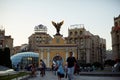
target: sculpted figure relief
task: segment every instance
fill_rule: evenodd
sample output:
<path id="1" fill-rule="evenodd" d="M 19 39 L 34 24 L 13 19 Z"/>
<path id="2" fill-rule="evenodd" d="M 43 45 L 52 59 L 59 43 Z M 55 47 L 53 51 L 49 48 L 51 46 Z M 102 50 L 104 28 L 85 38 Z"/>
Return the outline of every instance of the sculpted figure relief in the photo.
<path id="1" fill-rule="evenodd" d="M 65 21 L 62 21 L 58 23 L 56 23 L 52 21 L 53 26 L 56 28 L 56 33 L 57 31 L 56 35 L 60 35 L 60 29 L 62 25 L 64 22 Z"/>

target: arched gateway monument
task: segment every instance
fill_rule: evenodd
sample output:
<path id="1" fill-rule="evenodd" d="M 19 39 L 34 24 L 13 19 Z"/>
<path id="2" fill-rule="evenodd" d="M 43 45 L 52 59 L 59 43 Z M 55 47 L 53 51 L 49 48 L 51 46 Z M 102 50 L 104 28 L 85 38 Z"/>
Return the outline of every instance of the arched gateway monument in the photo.
<path id="1" fill-rule="evenodd" d="M 67 42 L 65 38 L 66 37 L 62 37 L 64 36 L 60 34 L 60 29 L 64 22 L 64 21 L 59 22 L 61 23 L 56 23 L 52 21 L 53 26 L 56 28 L 56 34 L 52 36 L 55 36 L 47 43 L 45 43 L 37 44 L 37 51 L 39 54 L 39 61 L 41 59 L 45 61 L 43 62 L 45 62 L 47 67 L 51 68 L 52 64 L 53 64 L 53 60 L 56 60 L 56 56 L 58 56 L 62 57 L 62 59 L 64 62 L 65 64 L 66 60 L 66 58 L 70 55 L 68 53 L 71 51 L 73 51 L 74 56 L 77 58 L 77 45 L 75 44 L 69 44 L 65 43 Z M 43 33 L 42 34 L 43 36 Z"/>

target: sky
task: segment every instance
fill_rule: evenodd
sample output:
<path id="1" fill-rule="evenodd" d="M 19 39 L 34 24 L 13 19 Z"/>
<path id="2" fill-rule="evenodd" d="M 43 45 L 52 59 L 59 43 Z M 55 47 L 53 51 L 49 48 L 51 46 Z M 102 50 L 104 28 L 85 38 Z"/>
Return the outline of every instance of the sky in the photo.
<path id="1" fill-rule="evenodd" d="M 111 29 L 113 25 L 114 27 L 114 17 L 116 17 L 120 15 L 120 0 L 0 0 L 0 24 L 1 28 L 3 26 L 5 30 L 5 35 L 11 35 L 11 36 L 14 40 L 13 45 L 15 46 L 19 46 L 22 44 L 28 43 L 28 37 L 32 35 L 34 32 L 34 27 L 40 24 L 47 26 L 47 33 L 51 35 L 52 36 L 56 34 L 56 30 L 52 24 L 51 21 L 60 22 L 64 19 L 64 23 L 61 27 L 60 33 L 64 36 L 62 37 L 67 37 L 68 35 L 68 29 L 69 29 L 71 25 L 78 24 L 84 24 L 84 28 L 88 31 L 95 35 L 99 35 L 102 38 L 106 39 L 106 48 L 108 49 L 112 49 L 111 45 Z"/>

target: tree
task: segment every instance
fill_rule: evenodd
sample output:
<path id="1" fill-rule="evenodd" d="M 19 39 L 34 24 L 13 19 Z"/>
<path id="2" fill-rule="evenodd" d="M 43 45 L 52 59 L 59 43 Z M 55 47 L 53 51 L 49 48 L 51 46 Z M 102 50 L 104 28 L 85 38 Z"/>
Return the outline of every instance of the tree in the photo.
<path id="1" fill-rule="evenodd" d="M 104 69 L 103 65 L 99 62 L 93 62 L 95 63 L 91 64 L 97 68 L 100 68 L 102 71 Z"/>
<path id="2" fill-rule="evenodd" d="M 4 58 L 5 66 L 7 67 L 12 68 L 12 63 L 10 57 L 10 50 L 7 46 L 5 49 L 4 47 Z"/>
<path id="3" fill-rule="evenodd" d="M 3 63 L 4 60 L 3 49 L 0 49 L 0 65 L 4 65 L 4 61 Z"/>
<path id="4" fill-rule="evenodd" d="M 105 65 L 113 66 L 115 63 L 115 61 L 110 59 L 109 59 L 105 61 L 104 64 Z"/>

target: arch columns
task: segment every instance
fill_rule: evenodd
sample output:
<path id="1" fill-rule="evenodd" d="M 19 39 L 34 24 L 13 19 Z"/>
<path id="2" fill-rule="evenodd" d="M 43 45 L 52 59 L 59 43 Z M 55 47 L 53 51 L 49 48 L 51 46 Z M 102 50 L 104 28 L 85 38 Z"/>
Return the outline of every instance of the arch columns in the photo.
<path id="1" fill-rule="evenodd" d="M 47 63 L 48 65 L 46 66 L 50 67 L 50 49 L 48 47 L 47 52 Z"/>
<path id="2" fill-rule="evenodd" d="M 67 61 L 68 53 L 68 48 L 66 48 L 66 59 Z"/>

